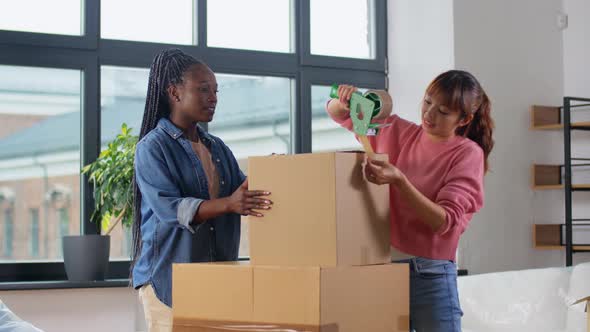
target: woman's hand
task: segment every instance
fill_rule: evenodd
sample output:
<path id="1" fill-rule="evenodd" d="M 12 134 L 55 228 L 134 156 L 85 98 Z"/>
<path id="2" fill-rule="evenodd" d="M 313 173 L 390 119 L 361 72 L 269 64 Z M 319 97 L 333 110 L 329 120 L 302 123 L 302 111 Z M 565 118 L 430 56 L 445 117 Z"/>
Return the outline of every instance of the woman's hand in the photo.
<path id="1" fill-rule="evenodd" d="M 350 111 L 350 100 L 352 96 L 352 94 L 358 90 L 356 86 L 343 84 L 338 86 L 338 99 L 342 106 L 346 111 Z"/>
<path id="2" fill-rule="evenodd" d="M 380 185 L 385 184 L 389 184 L 398 185 L 406 176 L 396 167 L 387 161 L 376 160 L 368 159 L 365 168 L 365 174 L 368 181 Z"/>
<path id="3" fill-rule="evenodd" d="M 248 180 L 246 179 L 232 195 L 228 197 L 228 208 L 230 212 L 236 213 L 245 216 L 249 215 L 251 216 L 262 217 L 263 214 L 256 210 L 269 210 L 273 202 L 263 196 L 269 196 L 271 192 L 256 190 L 252 191 L 248 190 Z"/>

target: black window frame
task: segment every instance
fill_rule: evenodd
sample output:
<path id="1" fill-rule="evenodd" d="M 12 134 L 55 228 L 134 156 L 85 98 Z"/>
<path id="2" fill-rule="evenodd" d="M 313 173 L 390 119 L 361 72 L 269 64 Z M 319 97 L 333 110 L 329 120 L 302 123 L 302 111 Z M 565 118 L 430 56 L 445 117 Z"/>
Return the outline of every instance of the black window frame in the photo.
<path id="1" fill-rule="evenodd" d="M 100 0 L 81 0 L 83 4 L 84 36 L 69 36 L 0 30 L 0 65 L 43 67 L 62 69 L 77 69 L 82 71 L 81 100 L 81 133 L 80 152 L 81 166 L 94 161 L 100 152 L 100 84 L 101 66 L 113 66 L 149 68 L 154 55 L 164 48 L 173 47 L 178 48 L 206 62 L 217 73 L 285 77 L 293 80 L 295 90 L 292 113 L 292 150 L 296 153 L 311 153 L 311 89 L 313 85 L 328 85 L 339 81 L 369 88 L 387 89 L 387 1 L 374 0 L 375 48 L 375 59 L 358 59 L 316 55 L 310 54 L 310 0 L 291 0 L 294 23 L 293 32 L 295 48 L 292 53 L 282 53 L 207 47 L 207 0 L 195 0 L 197 45 L 183 45 L 104 39 L 100 39 Z M 67 280 L 63 262 L 15 262 L 0 264 L 0 282 L 31 282 Z M 93 207 L 92 189 L 85 176 L 81 176 L 80 218 L 82 234 L 99 234 L 98 225 L 89 222 Z M 129 277 L 129 261 L 110 261 L 108 279 L 123 279 Z"/>

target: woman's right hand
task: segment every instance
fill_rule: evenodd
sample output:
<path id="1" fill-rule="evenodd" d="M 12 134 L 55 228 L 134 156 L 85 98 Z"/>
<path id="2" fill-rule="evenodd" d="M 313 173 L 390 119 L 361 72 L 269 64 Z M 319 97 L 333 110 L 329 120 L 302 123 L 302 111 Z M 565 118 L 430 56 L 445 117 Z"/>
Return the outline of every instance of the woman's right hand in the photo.
<path id="1" fill-rule="evenodd" d="M 228 204 L 229 212 L 240 214 L 244 216 L 252 216 L 261 217 L 264 215 L 256 210 L 269 210 L 274 202 L 264 197 L 270 195 L 270 192 L 258 190 L 248 190 L 248 180 L 246 179 L 234 192 L 231 196 L 228 197 Z"/>
<path id="2" fill-rule="evenodd" d="M 329 113 L 333 115 L 338 117 L 343 116 L 347 116 L 350 111 L 350 100 L 353 93 L 358 90 L 355 86 L 343 84 L 338 86 L 337 95 L 338 93 L 338 98 L 331 99 L 327 105 L 327 109 Z"/>
<path id="3" fill-rule="evenodd" d="M 343 84 L 338 86 L 338 100 L 347 111 L 350 111 L 350 100 L 352 96 L 352 94 L 358 90 L 356 86 Z"/>

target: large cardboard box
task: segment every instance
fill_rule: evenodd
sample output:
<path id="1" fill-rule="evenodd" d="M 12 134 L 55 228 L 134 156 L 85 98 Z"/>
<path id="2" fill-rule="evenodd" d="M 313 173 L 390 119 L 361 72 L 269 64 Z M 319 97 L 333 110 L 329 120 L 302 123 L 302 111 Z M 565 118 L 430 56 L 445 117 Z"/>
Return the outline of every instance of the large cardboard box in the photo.
<path id="1" fill-rule="evenodd" d="M 173 319 L 175 332 L 198 331 L 277 331 L 354 332 L 367 331 L 378 332 L 409 331 L 409 273 L 407 264 L 391 264 L 349 267 L 287 267 L 251 265 L 247 263 L 205 263 L 201 264 L 173 264 Z"/>
<path id="2" fill-rule="evenodd" d="M 362 166 L 365 161 L 365 153 L 355 152 L 332 152 L 327 153 L 288 155 L 276 155 L 264 157 L 250 157 L 248 167 L 249 189 L 270 191 L 274 206 L 261 218 L 249 217 L 250 257 L 253 264 L 270 265 L 297 265 L 316 266 L 365 265 L 387 263 L 391 260 L 390 245 L 389 186 L 372 184 L 364 179 Z M 380 158 L 388 158 L 385 154 Z"/>

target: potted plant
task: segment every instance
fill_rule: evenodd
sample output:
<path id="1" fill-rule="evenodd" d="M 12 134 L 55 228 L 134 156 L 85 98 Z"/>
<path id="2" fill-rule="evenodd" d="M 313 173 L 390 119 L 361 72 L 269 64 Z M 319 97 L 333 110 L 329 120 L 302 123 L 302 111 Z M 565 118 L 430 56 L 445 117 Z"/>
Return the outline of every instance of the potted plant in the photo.
<path id="1" fill-rule="evenodd" d="M 120 134 L 108 144 L 107 148 L 103 150 L 95 161 L 83 167 L 82 174 L 86 174 L 93 185 L 94 211 L 91 217 L 92 221 L 100 224 L 102 234 L 73 236 L 65 236 L 63 240 L 64 260 L 68 280 L 77 281 L 104 280 L 108 266 L 110 250 L 110 233 L 120 222 L 123 227 L 130 227 L 133 221 L 133 180 L 135 148 L 139 136 L 132 135 L 129 127 L 123 122 Z"/>

